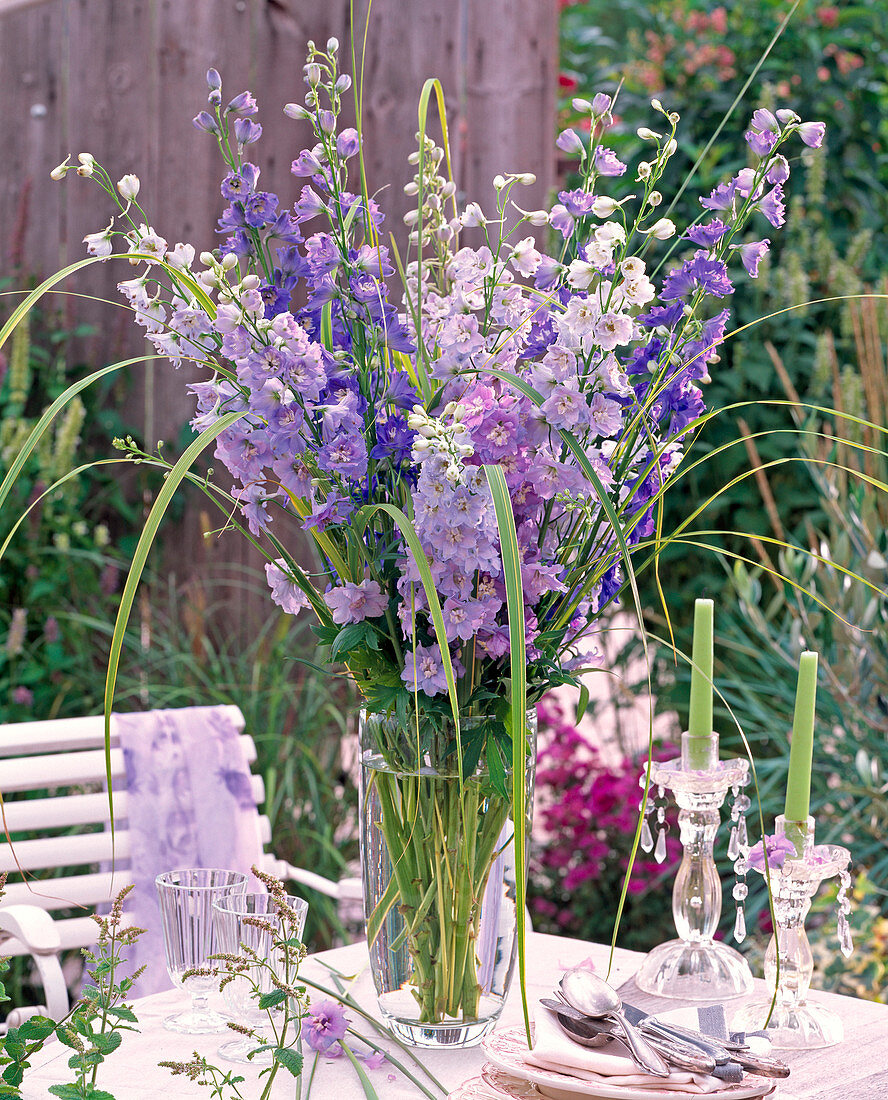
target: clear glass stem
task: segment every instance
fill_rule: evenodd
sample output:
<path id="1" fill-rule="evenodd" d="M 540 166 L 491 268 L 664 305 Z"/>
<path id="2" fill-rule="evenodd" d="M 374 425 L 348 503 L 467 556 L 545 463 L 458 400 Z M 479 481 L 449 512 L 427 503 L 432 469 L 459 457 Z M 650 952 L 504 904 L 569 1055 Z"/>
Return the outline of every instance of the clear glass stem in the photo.
<path id="1" fill-rule="evenodd" d="M 805 920 L 811 905 L 811 897 L 820 882 L 787 882 L 778 884 L 774 897 L 776 932 L 771 938 L 766 954 L 764 967 L 765 979 L 771 989 L 776 987 L 777 1001 L 788 1008 L 795 1008 L 806 1003 L 813 971 L 813 957 L 805 929 Z"/>
<path id="2" fill-rule="evenodd" d="M 704 793 L 676 792 L 676 800 L 680 808 L 678 820 L 683 851 L 682 861 L 676 876 L 673 891 L 673 915 L 679 938 L 689 943 L 710 942 L 718 925 L 722 904 L 721 884 L 714 858 L 714 845 L 720 821 L 719 808 L 724 800 L 725 792 L 710 792 Z"/>

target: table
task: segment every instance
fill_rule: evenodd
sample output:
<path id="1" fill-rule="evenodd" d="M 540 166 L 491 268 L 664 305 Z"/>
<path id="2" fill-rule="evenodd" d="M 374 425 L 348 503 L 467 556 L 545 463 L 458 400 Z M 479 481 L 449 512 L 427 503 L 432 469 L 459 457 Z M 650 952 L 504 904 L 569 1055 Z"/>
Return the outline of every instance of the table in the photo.
<path id="1" fill-rule="evenodd" d="M 845 1023 L 846 1041 L 837 1047 L 781 1055 L 792 1066 L 792 1076 L 779 1089 L 780 1100 L 886 1100 L 888 1096 L 888 1006 L 819 992 L 814 996 L 837 1010 Z M 157 1067 L 158 1060 L 187 1060 L 196 1048 L 210 1059 L 225 1036 L 182 1036 L 164 1030 L 161 1020 L 183 1001 L 177 990 L 141 999 L 135 1005 L 142 1033 L 125 1035 L 122 1046 L 101 1068 L 96 1084 L 121 1100 L 143 1100 L 164 1095 L 177 1098 L 208 1097 L 208 1090 Z M 528 937 L 527 984 L 530 1001 L 551 992 L 554 978 L 564 970 L 591 958 L 599 973 L 606 974 L 609 951 L 608 947 L 534 933 Z M 303 965 L 304 977 L 330 985 L 325 962 L 346 974 L 357 976 L 350 991 L 360 1005 L 372 1010 L 375 1004 L 372 981 L 367 970 L 366 944 L 360 943 L 307 957 Z M 312 1100 L 364 1100 L 364 1093 L 350 1063 L 344 1058 L 319 1061 L 311 1094 Z M 463 1051 L 418 1051 L 423 1063 L 450 1090 L 478 1073 L 484 1060 L 479 1048 Z M 65 1079 L 68 1050 L 53 1042 L 34 1061 L 23 1091 L 26 1100 L 45 1100 L 49 1085 Z M 639 992 L 631 979 L 643 957 L 635 952 L 617 950 L 610 979 L 628 1001 L 647 1010 L 677 1006 L 675 1002 Z M 381 1100 L 415 1100 L 424 1094 L 388 1064 L 368 1072 Z M 504 1009 L 501 1026 L 521 1024 L 521 1005 L 516 984 Z M 294 1097 L 294 1079 L 279 1071 L 274 1098 Z M 243 1072 L 248 1082 L 256 1082 L 258 1071 L 247 1066 Z M 258 1090 L 244 1086 L 246 1096 L 258 1096 Z M 314 1054 L 308 1050 L 305 1064 L 310 1067 Z M 757 982 L 759 997 L 764 983 Z"/>

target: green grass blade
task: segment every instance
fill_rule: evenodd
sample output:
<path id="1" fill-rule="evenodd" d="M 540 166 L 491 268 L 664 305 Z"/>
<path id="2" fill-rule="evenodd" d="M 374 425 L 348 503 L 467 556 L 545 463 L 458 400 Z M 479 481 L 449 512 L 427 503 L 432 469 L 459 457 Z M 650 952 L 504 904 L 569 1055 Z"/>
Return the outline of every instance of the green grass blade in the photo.
<path id="1" fill-rule="evenodd" d="M 169 472 L 145 522 L 134 555 L 121 598 L 112 638 L 105 684 L 104 705 L 106 768 L 112 837 L 114 830 L 110 745 L 110 721 L 119 662 L 126 630 L 137 590 L 147 558 L 162 519 L 176 491 L 196 459 L 228 427 L 243 416 L 243 412 L 231 412 L 222 417 L 194 440 Z"/>
<path id="2" fill-rule="evenodd" d="M 521 559 L 510 496 L 503 469 L 497 465 L 484 465 L 484 469 L 493 499 L 499 535 L 508 612 L 510 643 L 512 766 L 514 842 L 516 869 L 516 902 L 519 982 L 527 1040 L 531 1042 L 530 1023 L 526 989 L 526 939 L 525 916 L 526 892 L 526 799 L 525 770 L 527 750 L 526 725 L 527 698 L 526 649 L 523 583 L 521 573 Z"/>
<path id="3" fill-rule="evenodd" d="M 47 408 L 32 429 L 20 452 L 11 465 L 0 487 L 0 508 L 8 495 L 20 472 L 54 418 L 69 401 L 94 382 L 115 371 L 136 363 L 163 357 L 159 356 L 143 356 L 112 364 L 99 370 L 72 384 Z"/>

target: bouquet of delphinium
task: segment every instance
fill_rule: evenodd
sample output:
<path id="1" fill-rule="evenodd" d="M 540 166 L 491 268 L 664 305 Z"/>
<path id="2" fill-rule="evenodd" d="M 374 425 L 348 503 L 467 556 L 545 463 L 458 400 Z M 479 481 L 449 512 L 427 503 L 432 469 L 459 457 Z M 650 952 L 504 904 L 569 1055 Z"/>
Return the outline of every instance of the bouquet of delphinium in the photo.
<path id="1" fill-rule="evenodd" d="M 592 662 L 597 616 L 633 582 L 633 569 L 654 560 L 660 540 L 658 505 L 705 410 L 702 388 L 726 330 L 734 273 L 754 275 L 769 243 L 759 229 L 783 224 L 788 143 L 819 144 L 824 128 L 787 112 L 756 111 L 746 136 L 752 163 L 701 200 L 702 216 L 682 233 L 663 212 L 660 188 L 675 149 L 678 117 L 653 101 L 654 128 L 637 131 L 650 152 L 632 181 L 606 141 L 613 105 L 605 94 L 579 105 L 589 121 L 589 140 L 567 129 L 556 144 L 576 160 L 581 183 L 547 209 L 522 209 L 523 174 L 498 175 L 494 208 L 458 204 L 447 146 L 428 137 L 425 119 L 436 81 L 423 91 L 407 251 L 402 255 L 384 242 L 381 209 L 365 187 L 360 130 L 341 123 L 352 79 L 339 69 L 336 41 L 309 47 L 304 103 L 288 103 L 283 110 L 313 137 L 291 163 L 304 185 L 294 207 L 283 209 L 248 157 L 262 130 L 249 91 L 225 103 L 218 72 L 208 73 L 209 105 L 193 121 L 217 141 L 226 165 L 219 247 L 207 252 L 163 239 L 139 204 L 137 176 L 114 179 L 88 153 L 54 171 L 92 177 L 118 204 L 109 226 L 85 237 L 91 257 L 126 256 L 139 271 L 118 285 L 151 343 L 175 366 L 188 359 L 206 366 L 207 378 L 193 385 L 195 441 L 174 467 L 124 441 L 132 458 L 168 468 L 123 596 L 120 625 L 126 618 L 148 547 L 167 502 L 182 478 L 192 478 L 265 553 L 272 599 L 287 612 L 312 609 L 332 660 L 344 662 L 366 701 L 363 754 L 380 812 L 371 832 L 385 839 L 393 876 L 368 913 L 372 941 L 391 918 L 401 922 L 389 946 L 406 954 L 410 986 L 423 1023 L 479 1017 L 478 919 L 489 870 L 513 831 L 517 861 L 523 866 L 529 707 L 550 685 L 571 682 Z M 316 570 L 296 559 L 277 532 L 280 512 L 294 512 L 320 551 Z M 188 472 L 199 452 L 211 446 L 234 480 L 228 490 Z M 523 907 L 523 874 L 514 891 Z"/>

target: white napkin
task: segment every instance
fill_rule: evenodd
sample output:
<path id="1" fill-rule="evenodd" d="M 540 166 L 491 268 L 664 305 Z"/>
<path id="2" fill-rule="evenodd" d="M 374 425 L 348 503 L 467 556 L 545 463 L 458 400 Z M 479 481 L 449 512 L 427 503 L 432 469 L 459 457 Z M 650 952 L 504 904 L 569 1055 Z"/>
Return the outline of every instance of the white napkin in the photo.
<path id="1" fill-rule="evenodd" d="M 534 1014 L 534 1048 L 523 1056 L 528 1065 L 563 1073 L 586 1082 L 600 1084 L 608 1082 L 643 1089 L 667 1089 L 690 1094 L 704 1094 L 724 1089 L 724 1083 L 709 1075 L 674 1069 L 666 1079 L 642 1072 L 631 1059 L 625 1046 L 620 1040 L 612 1040 L 598 1049 L 583 1047 L 571 1040 L 562 1030 L 553 1012 L 537 1003 Z"/>

